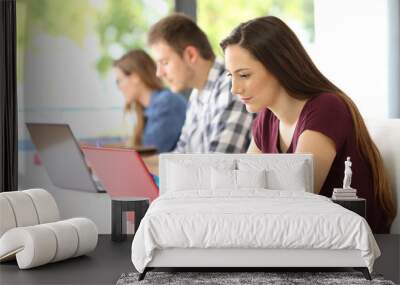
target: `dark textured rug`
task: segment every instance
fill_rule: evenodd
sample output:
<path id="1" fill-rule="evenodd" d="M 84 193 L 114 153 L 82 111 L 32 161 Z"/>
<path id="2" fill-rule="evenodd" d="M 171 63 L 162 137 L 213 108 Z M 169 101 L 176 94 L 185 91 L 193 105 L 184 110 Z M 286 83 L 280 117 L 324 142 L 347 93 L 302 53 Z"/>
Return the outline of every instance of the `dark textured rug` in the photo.
<path id="1" fill-rule="evenodd" d="M 159 285 L 168 284 L 174 285 L 195 284 L 211 284 L 215 285 L 219 284 L 224 285 L 241 284 L 277 284 L 281 285 L 304 284 L 325 284 L 329 285 L 358 284 L 375 284 L 396 285 L 392 281 L 384 280 L 382 276 L 378 275 L 372 275 L 373 281 L 366 280 L 361 272 L 148 272 L 144 280 L 138 281 L 139 273 L 132 273 L 122 274 L 116 285 L 151 284 L 155 284 Z"/>

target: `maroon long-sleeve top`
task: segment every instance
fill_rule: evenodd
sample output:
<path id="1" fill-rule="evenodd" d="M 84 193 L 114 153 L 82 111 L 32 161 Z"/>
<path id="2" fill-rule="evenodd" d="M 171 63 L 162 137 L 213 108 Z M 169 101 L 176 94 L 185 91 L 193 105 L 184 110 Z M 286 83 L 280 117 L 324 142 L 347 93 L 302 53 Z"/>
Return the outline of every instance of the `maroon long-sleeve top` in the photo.
<path id="1" fill-rule="evenodd" d="M 388 233 L 390 229 L 383 209 L 376 199 L 374 194 L 372 174 L 370 164 L 361 155 L 357 147 L 353 121 L 351 114 L 346 104 L 339 96 L 329 93 L 323 93 L 308 100 L 301 111 L 293 136 L 291 143 L 286 153 L 295 153 L 299 137 L 306 130 L 310 130 L 319 132 L 328 137 L 335 143 L 336 151 L 336 156 L 333 162 L 326 179 L 321 188 L 320 194 L 331 198 L 333 188 L 342 188 L 344 173 L 344 162 L 349 155 L 351 157 L 353 173 L 351 187 L 357 189 L 357 195 L 367 200 L 367 220 L 371 228 L 374 233 Z M 270 110 L 266 109 L 259 113 L 253 124 L 252 130 L 254 140 L 258 148 L 264 153 L 279 153 L 279 120 Z"/>

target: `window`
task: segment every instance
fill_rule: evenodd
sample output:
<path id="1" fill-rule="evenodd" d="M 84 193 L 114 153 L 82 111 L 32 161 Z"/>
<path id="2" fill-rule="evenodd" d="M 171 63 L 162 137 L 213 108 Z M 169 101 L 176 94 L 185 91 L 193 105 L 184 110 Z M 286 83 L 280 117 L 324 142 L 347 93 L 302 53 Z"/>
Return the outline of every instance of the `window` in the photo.
<path id="1" fill-rule="evenodd" d="M 333 1 L 327 1 L 315 0 L 315 43 L 311 51 L 311 55 L 320 69 L 330 80 L 352 98 L 364 117 L 384 118 L 388 116 L 389 96 L 388 89 L 389 79 L 388 75 L 389 67 L 388 8 L 388 1 L 365 1 L 359 0 L 347 1 L 343 0 Z"/>
<path id="2" fill-rule="evenodd" d="M 389 57 L 389 40 L 389 0 L 384 1 L 374 0 L 369 1 L 357 0 L 348 1 L 344 0 L 331 1 L 319 0 L 298 0 L 294 1 L 274 0 L 256 0 L 252 1 L 238 0 L 223 1 L 199 0 L 197 4 L 198 23 L 204 30 L 208 36 L 217 55 L 223 57 L 219 42 L 230 33 L 230 31 L 240 23 L 259 16 L 272 15 L 280 17 L 292 28 L 322 73 L 354 100 L 364 117 L 384 118 L 389 116 L 389 70 L 390 66 Z"/>
<path id="3" fill-rule="evenodd" d="M 105 143 L 120 139 L 126 130 L 123 126 L 123 97 L 116 87 L 114 77 L 111 71 L 112 60 L 117 58 L 131 48 L 144 48 L 148 29 L 154 22 L 171 12 L 173 8 L 173 0 L 67 0 L 43 0 L 39 1 L 25 0 L 17 0 L 17 21 L 18 103 L 19 171 L 19 187 L 31 187 L 33 181 L 41 181 L 37 184 L 44 187 L 42 177 L 45 173 L 44 169 L 33 165 L 39 162 L 35 154 L 33 145 L 25 127 L 25 122 L 68 123 L 77 138 L 94 144 L 100 136 Z"/>
<path id="4" fill-rule="evenodd" d="M 229 34 L 233 28 L 242 22 L 261 16 L 272 15 L 279 17 L 287 23 L 296 33 L 302 42 L 307 44 L 313 41 L 314 37 L 314 5 L 313 0 L 296 0 L 292 1 L 272 0 L 271 1 L 259 0 L 248 1 L 244 0 L 217 1 L 209 0 L 199 0 L 197 3 L 198 24 L 206 33 L 209 38 L 214 50 L 218 56 L 222 56 L 222 52 L 219 46 L 219 42 Z"/>

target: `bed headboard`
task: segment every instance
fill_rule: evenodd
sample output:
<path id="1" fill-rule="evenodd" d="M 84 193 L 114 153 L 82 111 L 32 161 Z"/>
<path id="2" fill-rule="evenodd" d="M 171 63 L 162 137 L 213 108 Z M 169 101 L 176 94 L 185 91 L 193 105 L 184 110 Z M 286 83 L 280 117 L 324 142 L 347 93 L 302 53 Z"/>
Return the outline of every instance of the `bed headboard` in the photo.
<path id="1" fill-rule="evenodd" d="M 397 216 L 393 222 L 391 229 L 391 234 L 400 234 L 400 158 L 400 119 L 386 119 L 384 120 L 368 120 L 366 121 L 368 129 L 373 140 L 377 146 L 381 154 L 384 161 L 385 167 L 388 172 L 395 200 L 397 203 Z"/>
<path id="2" fill-rule="evenodd" d="M 278 169 L 284 167 L 288 168 L 293 167 L 301 163 L 305 166 L 302 170 L 306 185 L 305 187 L 307 192 L 313 192 L 313 160 L 311 154 L 219 154 L 176 154 L 166 153 L 160 155 L 159 167 L 160 183 L 160 194 L 166 193 L 166 186 L 169 178 L 167 174 L 168 163 L 173 162 L 178 163 L 187 162 L 195 164 L 193 165 L 199 164 L 212 167 L 222 161 L 231 161 L 235 168 L 238 169 L 238 165 L 242 164 L 243 165 L 257 166 L 257 163 L 264 166 L 266 165 L 268 169 L 274 169 L 274 167 Z"/>

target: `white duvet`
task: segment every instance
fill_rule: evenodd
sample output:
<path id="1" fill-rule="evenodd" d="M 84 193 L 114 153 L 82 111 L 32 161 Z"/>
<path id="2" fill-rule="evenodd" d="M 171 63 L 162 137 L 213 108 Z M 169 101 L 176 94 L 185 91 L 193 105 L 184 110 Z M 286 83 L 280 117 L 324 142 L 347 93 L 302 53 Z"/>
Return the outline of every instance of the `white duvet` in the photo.
<path id="1" fill-rule="evenodd" d="M 374 260 L 381 254 L 367 222 L 360 216 L 332 202 L 326 197 L 305 192 L 293 191 L 275 191 L 251 189 L 241 191 L 212 193 L 193 191 L 175 192 L 166 193 L 154 201 L 140 224 L 132 244 L 132 261 L 136 269 L 141 273 L 152 258 L 155 249 L 175 248 L 271 248 L 278 249 L 282 248 L 299 249 L 359 249 L 367 267 L 372 272 Z"/>

